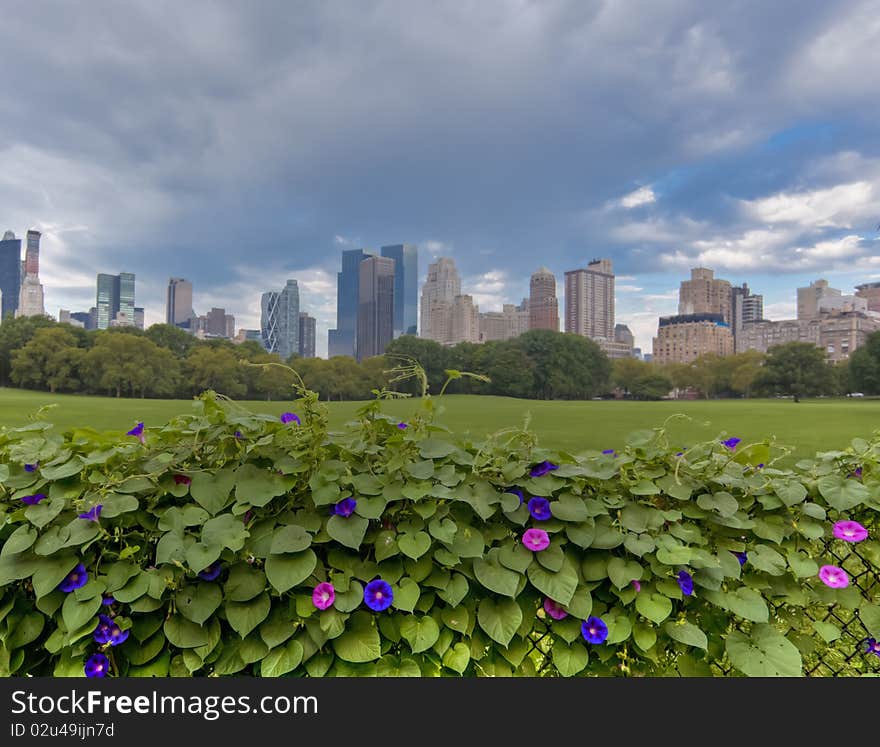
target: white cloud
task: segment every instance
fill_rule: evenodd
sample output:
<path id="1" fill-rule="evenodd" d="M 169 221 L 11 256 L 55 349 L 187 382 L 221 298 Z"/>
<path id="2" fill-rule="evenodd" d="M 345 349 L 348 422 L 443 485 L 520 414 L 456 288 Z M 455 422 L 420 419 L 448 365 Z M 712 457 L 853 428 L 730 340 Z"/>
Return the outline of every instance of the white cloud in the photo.
<path id="1" fill-rule="evenodd" d="M 858 181 L 826 188 L 792 193 L 784 192 L 755 200 L 741 202 L 747 216 L 772 224 L 781 223 L 792 223 L 805 227 L 819 227 L 852 228 L 854 223 L 868 219 L 874 220 L 880 212 L 880 203 L 873 184 L 867 181 Z"/>
<path id="2" fill-rule="evenodd" d="M 640 292 L 644 289 L 639 286 L 624 284 L 616 284 L 615 287 L 616 291 L 626 293 L 635 293 Z"/>
<path id="3" fill-rule="evenodd" d="M 644 205 L 650 204 L 656 202 L 656 195 L 651 186 L 643 186 L 628 194 L 619 199 L 615 204 L 626 209 L 630 209 Z"/>
<path id="4" fill-rule="evenodd" d="M 480 311 L 500 311 L 504 303 L 508 302 L 506 298 L 506 291 L 507 273 L 502 270 L 491 270 L 479 275 L 469 277 L 462 279 L 462 293 L 472 295 L 475 304 L 480 307 Z"/>
<path id="5" fill-rule="evenodd" d="M 766 304 L 764 306 L 764 318 L 775 321 L 796 318 L 797 310 L 797 304 L 793 301 L 783 301 Z"/>
<path id="6" fill-rule="evenodd" d="M 436 240 L 425 240 L 419 244 L 419 248 L 424 250 L 434 258 L 441 256 L 449 256 L 453 254 L 453 248 L 452 244 L 444 241 Z"/>

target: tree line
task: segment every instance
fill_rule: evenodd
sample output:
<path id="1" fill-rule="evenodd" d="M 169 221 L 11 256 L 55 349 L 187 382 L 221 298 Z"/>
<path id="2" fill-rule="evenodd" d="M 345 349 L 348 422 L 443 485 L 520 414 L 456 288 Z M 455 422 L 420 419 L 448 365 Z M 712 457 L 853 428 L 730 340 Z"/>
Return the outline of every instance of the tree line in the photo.
<path id="1" fill-rule="evenodd" d="M 724 397 L 840 395 L 853 391 L 880 395 L 880 333 L 876 333 L 846 363 L 830 365 L 821 349 L 808 343 L 791 343 L 774 348 L 767 354 L 751 351 L 727 357 L 705 355 L 690 364 L 658 365 L 634 359 L 609 360 L 596 343 L 580 336 L 534 329 L 514 339 L 480 344 L 464 343 L 449 347 L 414 336 L 401 336 L 389 345 L 385 354 L 357 363 L 352 357 L 292 358 L 285 362 L 324 400 L 367 399 L 383 387 L 417 395 L 422 389 L 417 378 L 399 376 L 409 361 L 416 361 L 425 372 L 429 391 L 436 393 L 444 386 L 450 370 L 479 374 L 482 378 L 462 377 L 451 380 L 446 391 L 540 399 L 584 399 L 613 396 L 647 400 L 665 398 L 673 390 L 690 390 L 705 398 Z M 290 396 L 294 374 L 279 366 L 259 365 L 283 362 L 252 340 L 236 346 L 228 340 L 200 340 L 172 325 L 158 324 L 144 331 L 129 327 L 90 332 L 42 317 L 7 319 L 0 327 L 0 385 L 56 392 L 88 393 L 120 397 L 187 398 L 208 389 L 239 399 L 284 399 Z"/>

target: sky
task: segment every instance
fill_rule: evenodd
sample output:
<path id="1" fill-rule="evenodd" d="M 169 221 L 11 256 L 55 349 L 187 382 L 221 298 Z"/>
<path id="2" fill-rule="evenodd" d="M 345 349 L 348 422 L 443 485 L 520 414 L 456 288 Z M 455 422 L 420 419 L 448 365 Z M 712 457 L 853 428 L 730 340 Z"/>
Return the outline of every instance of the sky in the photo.
<path id="1" fill-rule="evenodd" d="M 340 250 L 408 242 L 419 245 L 421 280 L 434 257 L 455 259 L 464 285 L 484 312 L 524 298 L 531 273 L 544 264 L 557 275 L 561 316 L 564 273 L 602 256 L 612 259 L 617 276 L 616 321 L 630 325 L 639 346 L 650 352 L 658 315 L 676 313 L 678 284 L 697 265 L 764 295 L 766 318 L 793 318 L 796 288 L 822 276 L 847 293 L 858 283 L 880 279 L 880 106 L 875 75 L 880 66 L 880 13 L 875 2 L 649 0 L 629 2 L 497 0 L 312 2 L 69 2 L 7 0 L 0 36 L 4 60 L 0 75 L 0 231 L 42 230 L 41 274 L 48 313 L 94 306 L 96 272 L 134 272 L 147 323 L 163 322 L 165 290 L 170 275 L 193 280 L 196 312 L 224 306 L 240 327 L 259 328 L 259 294 L 297 278 L 304 308 L 318 319 L 318 355 L 326 355 L 327 329 L 334 326 Z"/>

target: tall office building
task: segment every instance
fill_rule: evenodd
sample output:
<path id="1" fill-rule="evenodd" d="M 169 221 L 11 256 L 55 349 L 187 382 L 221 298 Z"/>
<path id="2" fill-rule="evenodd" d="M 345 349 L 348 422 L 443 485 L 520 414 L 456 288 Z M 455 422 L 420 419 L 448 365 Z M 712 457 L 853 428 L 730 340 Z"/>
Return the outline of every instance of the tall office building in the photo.
<path id="1" fill-rule="evenodd" d="M 348 356 L 355 356 L 359 308 L 359 267 L 362 260 L 373 255 L 362 249 L 346 250 L 342 252 L 342 269 L 337 275 L 337 327 L 328 331 L 328 349 L 329 357 L 341 355 Z"/>
<path id="2" fill-rule="evenodd" d="M 565 272 L 565 331 L 598 340 L 613 340 L 615 331 L 615 281 L 611 259 L 601 259 L 590 262 L 586 268 Z"/>
<path id="3" fill-rule="evenodd" d="M 299 312 L 299 356 L 306 358 L 314 358 L 316 354 L 316 319 L 305 312 Z"/>
<path id="4" fill-rule="evenodd" d="M 278 348 L 277 352 L 284 361 L 299 353 L 299 322 L 300 304 L 297 280 L 288 279 L 285 286 L 279 295 L 276 311 L 278 318 Z"/>
<path id="5" fill-rule="evenodd" d="M 480 343 L 480 316 L 478 307 L 473 302 L 472 296 L 464 294 L 455 297 L 452 304 L 451 325 L 451 335 L 450 344 L 458 344 L 463 342 Z"/>
<path id="6" fill-rule="evenodd" d="M 193 289 L 192 282 L 183 278 L 173 278 L 169 279 L 166 297 L 166 323 L 170 325 L 179 326 L 188 328 L 192 326 L 192 319 L 197 316 L 193 309 Z"/>
<path id="7" fill-rule="evenodd" d="M 731 290 L 731 313 L 730 324 L 735 338 L 740 333 L 744 324 L 761 321 L 763 317 L 763 296 L 758 294 L 752 294 L 747 284 L 743 282 L 742 286 L 734 286 Z"/>
<path id="8" fill-rule="evenodd" d="M 427 278 L 421 293 L 421 318 L 420 337 L 447 344 L 451 338 L 451 312 L 454 299 L 461 294 L 461 281 L 453 259 L 442 257 L 428 266 Z"/>
<path id="9" fill-rule="evenodd" d="M 418 255 L 417 246 L 410 244 L 399 244 L 381 247 L 381 256 L 390 258 L 395 261 L 394 333 L 395 338 L 403 334 L 417 335 L 418 313 Z"/>
<path id="10" fill-rule="evenodd" d="M 529 309 L 530 317 L 530 329 L 549 329 L 555 331 L 559 331 L 558 303 L 556 295 L 556 278 L 546 267 L 542 267 L 531 276 L 530 283 Z"/>
<path id="11" fill-rule="evenodd" d="M 10 316 L 15 316 L 18 307 L 21 283 L 21 240 L 16 238 L 12 231 L 6 231 L 0 244 L 0 295 L 0 323 Z"/>
<path id="12" fill-rule="evenodd" d="M 730 281 L 714 278 L 714 271 L 706 268 L 692 268 L 691 273 L 691 278 L 681 282 L 679 296 L 679 315 L 706 314 L 713 314 L 720 315 L 726 324 L 730 324 L 732 319 L 731 308 L 732 295 Z"/>
<path id="13" fill-rule="evenodd" d="M 359 267 L 358 310 L 356 340 L 356 359 L 361 361 L 369 357 L 382 354 L 393 338 L 393 325 L 395 262 L 391 258 L 371 256 L 361 261 Z"/>
<path id="14" fill-rule="evenodd" d="M 143 307 L 134 307 L 134 325 L 137 329 L 144 330 L 145 322 L 145 311 Z"/>
<path id="15" fill-rule="evenodd" d="M 261 297 L 261 342 L 266 351 L 272 353 L 277 353 L 279 344 L 278 337 L 278 326 L 277 307 L 280 293 L 276 291 L 269 291 L 263 293 Z"/>
<path id="16" fill-rule="evenodd" d="M 133 326 L 135 322 L 135 275 L 131 273 L 120 273 L 116 275 L 101 273 L 97 276 L 96 310 L 97 314 L 96 329 L 107 329 L 112 326 Z"/>
<path id="17" fill-rule="evenodd" d="M 234 335 L 234 317 L 227 314 L 225 308 L 212 307 L 210 311 L 204 316 L 203 331 L 207 336 L 225 338 L 231 339 Z M 230 331 L 230 322 L 233 328 Z"/>
<path id="18" fill-rule="evenodd" d="M 35 230 L 28 230 L 26 236 L 26 256 L 21 268 L 21 280 L 16 315 L 25 317 L 32 316 L 45 315 L 44 296 L 43 287 L 39 279 L 39 272 L 40 232 Z"/>

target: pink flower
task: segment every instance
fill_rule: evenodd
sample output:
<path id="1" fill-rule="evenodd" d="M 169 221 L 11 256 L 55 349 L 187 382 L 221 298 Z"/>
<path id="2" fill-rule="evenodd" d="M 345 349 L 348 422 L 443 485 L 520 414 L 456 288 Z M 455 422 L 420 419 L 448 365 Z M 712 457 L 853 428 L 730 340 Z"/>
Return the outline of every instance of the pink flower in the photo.
<path id="1" fill-rule="evenodd" d="M 849 542 L 860 542 L 868 537 L 868 530 L 858 522 L 845 520 L 834 523 L 833 530 L 834 537 Z"/>
<path id="2" fill-rule="evenodd" d="M 641 591 L 641 585 L 639 581 L 637 580 L 632 580 L 631 583 L 637 593 Z"/>
<path id="3" fill-rule="evenodd" d="M 543 605 L 545 611 L 553 620 L 560 620 L 565 618 L 568 614 L 561 604 L 549 598 L 545 598 Z"/>
<path id="4" fill-rule="evenodd" d="M 324 582 L 317 585 L 314 590 L 312 596 L 312 600 L 315 607 L 320 610 L 324 610 L 330 607 L 333 603 L 335 599 L 335 590 L 332 584 L 328 582 Z"/>
<path id="5" fill-rule="evenodd" d="M 818 575 L 820 580 L 827 586 L 831 588 L 846 588 L 849 584 L 849 578 L 847 573 L 842 569 L 836 566 L 828 565 L 823 565 L 820 569 Z"/>
<path id="6" fill-rule="evenodd" d="M 522 538 L 523 545 L 530 550 L 537 552 L 545 549 L 549 546 L 550 542 L 548 533 L 541 529 L 532 528 L 525 531 Z"/>

